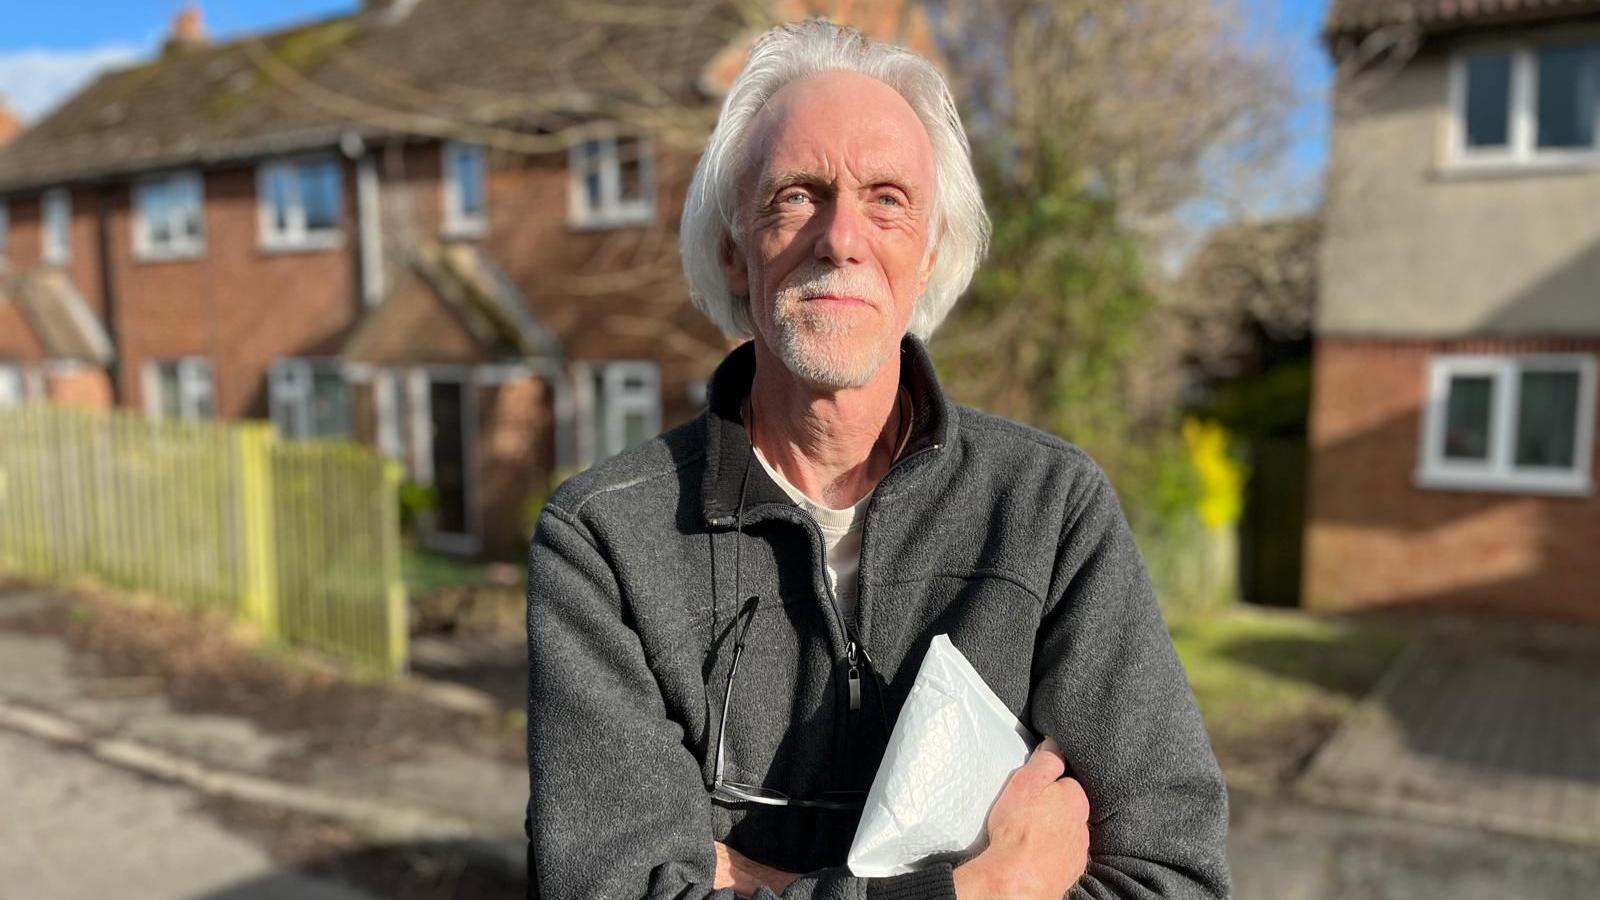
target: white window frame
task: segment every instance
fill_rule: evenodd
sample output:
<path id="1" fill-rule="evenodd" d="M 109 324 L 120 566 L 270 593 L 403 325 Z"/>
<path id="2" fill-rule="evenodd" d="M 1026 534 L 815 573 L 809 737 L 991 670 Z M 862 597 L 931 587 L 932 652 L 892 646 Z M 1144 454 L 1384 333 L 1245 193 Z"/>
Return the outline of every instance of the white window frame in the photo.
<path id="1" fill-rule="evenodd" d="M 349 387 L 349 381 L 340 363 L 332 358 L 296 358 L 275 359 L 269 373 L 269 412 L 279 435 L 287 440 L 306 440 L 330 437 L 312 433 L 313 422 L 312 409 L 316 374 L 330 372 L 338 375 Z M 354 432 L 354 421 L 346 423 L 350 434 Z"/>
<path id="2" fill-rule="evenodd" d="M 1587 496 L 1593 493 L 1592 470 L 1597 357 L 1591 354 L 1529 354 L 1500 356 L 1472 355 L 1437 355 L 1430 362 L 1428 395 L 1424 413 L 1415 484 L 1423 488 L 1453 490 L 1481 490 Z M 1571 469 L 1514 466 L 1516 428 L 1521 374 L 1532 371 L 1575 372 L 1579 378 L 1574 464 Z M 1483 463 L 1446 458 L 1442 451 L 1450 379 L 1459 375 L 1480 375 L 1492 378 L 1488 458 Z"/>
<path id="3" fill-rule="evenodd" d="M 649 136 L 612 134 L 578 140 L 569 146 L 569 224 L 584 229 L 624 227 L 650 223 L 654 218 L 657 188 L 655 178 L 653 141 Z M 636 139 L 639 143 L 643 196 L 640 200 L 625 202 L 620 199 L 621 181 L 617 143 L 619 139 Z M 587 162 L 583 149 L 589 139 L 600 143 L 600 154 L 596 162 L 600 176 L 601 200 L 598 206 L 590 204 L 586 184 Z"/>
<path id="4" fill-rule="evenodd" d="M 160 366 L 176 364 L 178 368 L 180 417 L 182 421 L 207 421 L 200 414 L 200 406 L 203 400 L 209 400 L 214 419 L 217 413 L 214 374 L 210 361 L 202 357 L 184 357 L 173 359 L 148 360 L 144 365 L 143 378 L 144 402 L 147 418 L 160 422 L 162 415 Z"/>
<path id="5" fill-rule="evenodd" d="M 1594 135 L 1595 145 L 1589 148 L 1537 148 L 1538 50 L 1567 43 L 1600 45 L 1600 36 L 1580 41 L 1560 40 L 1525 42 L 1484 42 L 1461 47 L 1452 54 L 1449 70 L 1450 110 L 1446 160 L 1448 168 L 1463 170 L 1504 168 L 1581 167 L 1600 164 L 1600 111 L 1597 111 Z M 1508 112 L 1508 144 L 1504 147 L 1470 148 L 1466 145 L 1467 83 L 1467 63 L 1470 58 L 1484 55 L 1508 55 L 1510 59 L 1510 108 Z"/>
<path id="6" fill-rule="evenodd" d="M 344 168 L 339 157 L 324 154 L 268 161 L 258 166 L 256 183 L 257 195 L 259 246 L 266 251 L 291 251 L 328 249 L 340 246 L 343 241 L 344 224 L 347 217 L 344 202 Z M 337 175 L 337 205 L 336 224 L 331 228 L 307 230 L 302 186 L 303 172 L 308 167 L 330 164 Z M 269 186 L 274 177 L 280 174 L 290 179 L 286 227 L 281 231 L 275 229 Z"/>
<path id="7" fill-rule="evenodd" d="M 30 399 L 30 386 L 25 367 L 21 363 L 8 362 L 0 362 L 0 409 L 18 406 Z"/>
<path id="8" fill-rule="evenodd" d="M 69 263 L 71 252 L 71 197 L 66 188 L 55 188 L 46 191 L 42 196 L 42 214 L 43 236 L 42 259 L 46 265 L 60 266 Z"/>
<path id="9" fill-rule="evenodd" d="M 205 252 L 204 186 L 202 176 L 196 171 L 184 171 L 139 180 L 134 185 L 133 208 L 133 234 L 135 258 L 144 261 L 157 261 L 198 257 Z M 171 238 L 163 244 L 153 242 L 149 222 L 146 217 L 148 199 L 156 192 L 164 190 L 175 191 L 183 201 L 193 202 L 199 233 L 192 237 L 183 233 L 182 224 L 183 218 L 181 206 L 170 207 L 171 220 L 167 224 Z"/>
<path id="10" fill-rule="evenodd" d="M 442 191 L 444 234 L 448 237 L 475 237 L 483 235 L 487 231 L 488 183 L 488 155 L 485 147 L 477 145 L 451 141 L 442 145 L 443 173 Z M 483 198 L 483 208 L 475 215 L 468 215 L 462 207 L 462 195 L 460 182 L 461 162 L 464 157 L 475 157 L 481 162 L 478 171 L 483 175 L 483 183 L 480 188 Z"/>
<path id="11" fill-rule="evenodd" d="M 659 365 L 654 361 L 620 360 L 581 362 L 575 364 L 578 466 L 586 467 L 625 450 L 626 417 L 631 414 L 645 415 L 646 432 L 653 436 L 661 431 L 662 400 Z M 601 433 L 596 433 L 594 384 L 596 371 L 600 371 L 605 397 L 606 420 Z M 629 378 L 641 378 L 645 383 L 643 387 L 631 393 L 625 384 Z"/>

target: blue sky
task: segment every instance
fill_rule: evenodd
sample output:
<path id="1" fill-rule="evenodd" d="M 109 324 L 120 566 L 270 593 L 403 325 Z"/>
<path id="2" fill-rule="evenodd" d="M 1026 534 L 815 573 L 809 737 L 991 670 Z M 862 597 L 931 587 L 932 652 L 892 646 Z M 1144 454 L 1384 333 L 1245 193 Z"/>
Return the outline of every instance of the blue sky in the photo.
<path id="1" fill-rule="evenodd" d="M 186 4 L 185 0 L 83 0 L 31 2 L 6 2 L 5 27 L 0 30 L 0 94 L 26 119 L 33 119 L 83 85 L 97 71 L 107 66 L 123 65 L 156 52 L 174 17 Z M 349 11 L 359 6 L 359 0 L 203 0 L 201 7 L 208 32 L 215 37 L 225 37 Z"/>
<path id="2" fill-rule="evenodd" d="M 123 65 L 155 52 L 186 0 L 57 0 L 53 2 L 7 2 L 6 27 L 0 30 L 0 94 L 26 119 L 36 118 L 106 66 Z M 1328 0 L 1240 0 L 1258 31 L 1254 36 L 1288 65 L 1301 99 L 1291 123 L 1295 136 L 1289 160 L 1289 182 L 1305 186 L 1297 192 L 1308 194 L 1315 191 L 1325 159 L 1328 130 L 1325 96 L 1329 80 L 1329 65 L 1315 37 Z M 359 6 L 359 0 L 204 0 L 201 4 L 208 31 L 215 37 L 226 37 L 350 11 Z M 1284 205 L 1292 208 L 1301 205 L 1289 197 Z"/>

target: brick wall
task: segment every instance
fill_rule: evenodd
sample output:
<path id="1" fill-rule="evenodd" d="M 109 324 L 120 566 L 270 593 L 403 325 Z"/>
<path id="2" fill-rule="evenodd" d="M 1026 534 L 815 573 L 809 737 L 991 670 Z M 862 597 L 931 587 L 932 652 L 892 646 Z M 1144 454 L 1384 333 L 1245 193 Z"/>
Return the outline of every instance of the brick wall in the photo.
<path id="1" fill-rule="evenodd" d="M 112 401 L 109 378 L 105 370 L 95 366 L 83 365 L 48 375 L 46 382 L 49 402 L 55 406 L 103 410 L 111 407 Z"/>
<path id="2" fill-rule="evenodd" d="M 117 345 L 116 375 L 124 407 L 144 408 L 142 373 L 147 361 L 199 355 L 212 363 L 217 411 L 222 418 L 266 416 L 266 373 L 273 359 L 337 348 L 332 341 L 353 323 L 358 312 L 355 263 L 354 166 L 345 163 L 344 242 L 337 248 L 299 251 L 266 251 L 259 247 L 254 165 L 205 172 L 204 252 L 196 258 L 154 261 L 137 259 L 133 250 L 132 189 L 128 183 L 73 191 L 69 276 L 97 317 L 105 321 L 106 300 L 100 272 L 97 220 L 101 191 L 107 203 L 110 269 L 115 295 L 114 337 Z M 42 246 L 39 194 L 11 200 L 11 264 L 19 269 L 39 265 Z"/>
<path id="3" fill-rule="evenodd" d="M 1303 601 L 1308 608 L 1330 610 L 1409 605 L 1491 610 L 1505 613 L 1600 619 L 1600 497 L 1562 497 L 1500 492 L 1423 489 L 1413 486 L 1432 354 L 1600 353 L 1600 338 L 1424 341 L 1390 341 L 1332 338 L 1318 340 L 1314 357 Z M 1591 474 L 1600 474 L 1599 459 L 1591 461 Z"/>

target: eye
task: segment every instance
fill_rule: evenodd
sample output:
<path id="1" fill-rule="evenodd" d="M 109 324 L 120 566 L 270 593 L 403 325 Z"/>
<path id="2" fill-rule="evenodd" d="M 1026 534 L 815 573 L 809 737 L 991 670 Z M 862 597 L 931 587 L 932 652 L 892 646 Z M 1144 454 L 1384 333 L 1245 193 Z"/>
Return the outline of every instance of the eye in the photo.
<path id="1" fill-rule="evenodd" d="M 780 205 L 792 205 L 797 206 L 810 201 L 805 193 L 800 191 L 795 192 L 784 195 L 779 198 Z"/>
<path id="2" fill-rule="evenodd" d="M 885 193 L 877 196 L 876 201 L 881 205 L 896 207 L 901 206 L 901 201 L 897 195 L 890 193 Z"/>

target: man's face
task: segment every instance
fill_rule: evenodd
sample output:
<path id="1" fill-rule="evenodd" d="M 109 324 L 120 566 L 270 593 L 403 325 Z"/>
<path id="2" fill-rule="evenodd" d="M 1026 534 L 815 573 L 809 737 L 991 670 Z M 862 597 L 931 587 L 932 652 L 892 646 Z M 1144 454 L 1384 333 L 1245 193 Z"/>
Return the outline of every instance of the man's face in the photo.
<path id="1" fill-rule="evenodd" d="M 817 387 L 838 389 L 864 386 L 897 349 L 932 266 L 928 237 L 929 214 L 934 198 L 933 152 L 926 131 L 906 100 L 884 83 L 857 73 L 834 72 L 787 84 L 774 95 L 753 124 L 741 193 L 740 215 L 746 240 L 724 248 L 724 268 L 734 293 L 747 284 L 757 340 L 776 352 L 792 374 Z"/>

